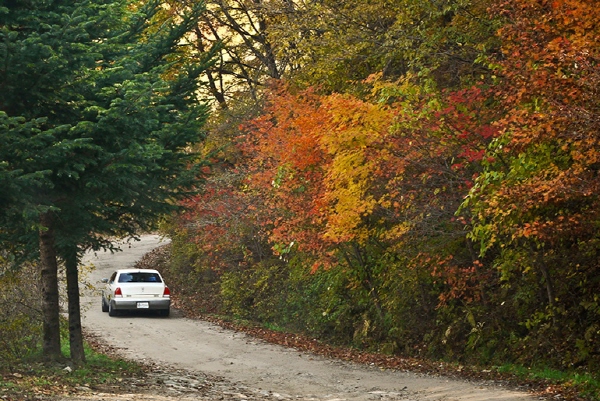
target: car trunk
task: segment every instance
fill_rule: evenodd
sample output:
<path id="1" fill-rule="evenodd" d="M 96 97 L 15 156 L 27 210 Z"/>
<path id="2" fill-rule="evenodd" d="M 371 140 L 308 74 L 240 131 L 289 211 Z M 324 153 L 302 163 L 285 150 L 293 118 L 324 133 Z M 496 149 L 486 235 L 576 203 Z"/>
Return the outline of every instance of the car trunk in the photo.
<path id="1" fill-rule="evenodd" d="M 164 283 L 150 283 L 144 282 L 146 283 L 127 283 L 127 285 L 121 286 L 121 289 L 123 297 L 147 298 L 160 297 L 164 294 Z"/>

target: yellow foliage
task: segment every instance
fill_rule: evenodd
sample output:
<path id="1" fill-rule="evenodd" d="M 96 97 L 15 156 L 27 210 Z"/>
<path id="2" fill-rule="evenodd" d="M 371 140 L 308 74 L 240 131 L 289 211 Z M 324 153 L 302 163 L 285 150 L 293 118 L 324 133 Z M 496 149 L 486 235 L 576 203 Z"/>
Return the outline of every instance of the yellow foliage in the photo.
<path id="1" fill-rule="evenodd" d="M 363 242 L 369 238 L 369 228 L 362 224 L 365 218 L 372 214 L 379 202 L 372 194 L 372 179 L 378 168 L 380 157 L 388 157 L 382 145 L 392 121 L 392 113 L 383 106 L 370 104 L 349 96 L 331 95 L 324 103 L 330 116 L 330 125 L 323 130 L 320 142 L 324 151 L 331 155 L 332 159 L 325 178 L 326 192 L 324 198 L 329 207 L 325 237 L 335 242 L 341 242 L 351 239 Z"/>

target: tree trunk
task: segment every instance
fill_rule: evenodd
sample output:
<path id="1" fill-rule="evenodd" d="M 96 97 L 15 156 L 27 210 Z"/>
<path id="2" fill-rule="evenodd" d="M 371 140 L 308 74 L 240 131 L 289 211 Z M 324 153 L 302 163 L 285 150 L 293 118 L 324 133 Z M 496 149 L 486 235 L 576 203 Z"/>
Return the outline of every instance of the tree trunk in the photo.
<path id="1" fill-rule="evenodd" d="M 54 234 L 51 215 L 47 212 L 40 217 L 41 225 L 46 228 L 39 231 L 40 266 L 43 306 L 42 304 L 43 322 L 43 355 L 47 358 L 54 360 L 61 358 L 59 306 L 58 271 L 54 240 Z"/>
<path id="2" fill-rule="evenodd" d="M 79 284 L 78 279 L 78 260 L 77 249 L 73 250 L 68 250 L 65 256 L 66 277 L 67 281 L 68 309 L 70 351 L 71 359 L 76 366 L 80 366 L 85 363 L 85 359 L 81 321 Z"/>
<path id="3" fill-rule="evenodd" d="M 556 326 L 558 321 L 556 317 L 554 308 L 555 304 L 555 298 L 553 285 L 552 278 L 550 272 L 547 267 L 546 262 L 543 251 L 537 251 L 532 249 L 531 252 L 533 256 L 534 264 L 539 270 L 543 279 L 543 284 L 548 302 L 548 307 L 552 313 L 552 321 L 554 326 Z"/>
<path id="4" fill-rule="evenodd" d="M 362 250 L 360 248 L 356 243 L 352 243 L 352 251 L 341 250 L 343 251 L 343 255 L 349 267 L 353 268 L 353 263 L 350 255 L 350 251 L 356 261 L 356 268 L 353 269 L 355 272 L 358 281 L 367 294 L 374 306 L 377 314 L 377 317 L 382 323 L 384 319 L 384 311 L 380 301 L 380 297 L 369 265 L 364 259 Z"/>

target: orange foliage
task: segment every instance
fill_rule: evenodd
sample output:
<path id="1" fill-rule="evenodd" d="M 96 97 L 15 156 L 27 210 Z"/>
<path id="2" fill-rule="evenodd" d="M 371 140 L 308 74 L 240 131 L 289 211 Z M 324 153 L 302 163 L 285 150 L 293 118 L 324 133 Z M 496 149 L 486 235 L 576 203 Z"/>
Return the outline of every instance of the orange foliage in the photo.
<path id="1" fill-rule="evenodd" d="M 244 145 L 245 153 L 253 159 L 250 168 L 250 183 L 260 192 L 270 216 L 261 223 L 270 227 L 270 239 L 275 243 L 289 244 L 293 241 L 301 250 L 323 251 L 325 246 L 351 240 L 364 241 L 369 235 L 361 221 L 371 214 L 379 201 L 369 191 L 371 177 L 377 174 L 378 164 L 385 155 L 384 143 L 392 118 L 392 112 L 351 97 L 338 95 L 318 96 L 313 89 L 294 94 L 286 85 L 274 87 L 267 113 L 244 127 L 247 140 Z"/>
<path id="2" fill-rule="evenodd" d="M 319 95 L 312 89 L 295 94 L 286 84 L 274 87 L 266 114 L 243 127 L 246 134 L 243 147 L 249 159 L 249 180 L 253 193 L 263 199 L 265 215 L 261 222 L 274 244 L 292 244 L 302 251 L 312 252 L 317 261 L 315 266 L 327 266 L 337 246 L 348 242 L 364 246 L 373 240 L 389 252 L 401 254 L 407 249 L 423 248 L 415 254 L 414 266 L 418 269 L 428 268 L 452 287 L 468 286 L 473 294 L 470 299 L 478 299 L 476 287 L 482 283 L 476 279 L 463 279 L 464 272 L 473 270 L 473 259 L 451 258 L 449 252 L 425 245 L 430 238 L 443 237 L 445 242 L 465 241 L 464 224 L 454 215 L 462 199 L 467 193 L 484 157 L 486 147 L 498 132 L 490 124 L 492 116 L 482 112 L 481 107 L 488 95 L 485 91 L 475 87 L 450 93 L 438 100 L 429 95 L 418 95 L 408 103 L 372 104 L 347 95 Z M 453 293 L 466 294 L 467 288 Z"/>
<path id="3" fill-rule="evenodd" d="M 266 113 L 243 127 L 246 134 L 242 147 L 249 159 L 249 182 L 264 203 L 263 217 L 259 223 L 268 229 L 268 236 L 275 244 L 288 244 L 294 241 L 303 250 L 316 250 L 322 248 L 319 239 L 323 224 L 321 200 L 323 196 L 323 166 L 328 163 L 327 155 L 321 150 L 319 142 L 322 130 L 329 122 L 328 116 L 322 110 L 320 97 L 311 90 L 295 95 L 284 85 L 273 87 Z"/>

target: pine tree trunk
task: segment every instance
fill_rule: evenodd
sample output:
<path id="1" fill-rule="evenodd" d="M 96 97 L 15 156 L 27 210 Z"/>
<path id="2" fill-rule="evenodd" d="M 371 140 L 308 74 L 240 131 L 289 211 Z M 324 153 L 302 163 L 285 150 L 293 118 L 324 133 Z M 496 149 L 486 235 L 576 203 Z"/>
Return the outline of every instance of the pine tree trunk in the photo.
<path id="1" fill-rule="evenodd" d="M 69 251 L 65 258 L 67 284 L 68 304 L 69 337 L 70 343 L 70 349 L 71 359 L 76 366 L 80 366 L 85 363 L 85 359 L 81 321 L 79 284 L 78 279 L 78 263 L 77 250 Z"/>
<path id="2" fill-rule="evenodd" d="M 56 254 L 54 245 L 54 235 L 52 223 L 52 219 L 49 213 L 45 213 L 40 218 L 41 225 L 47 228 L 39 232 L 40 267 L 43 305 L 42 304 L 43 322 L 43 354 L 47 359 L 55 360 L 61 358 L 59 306 L 58 269 Z"/>

